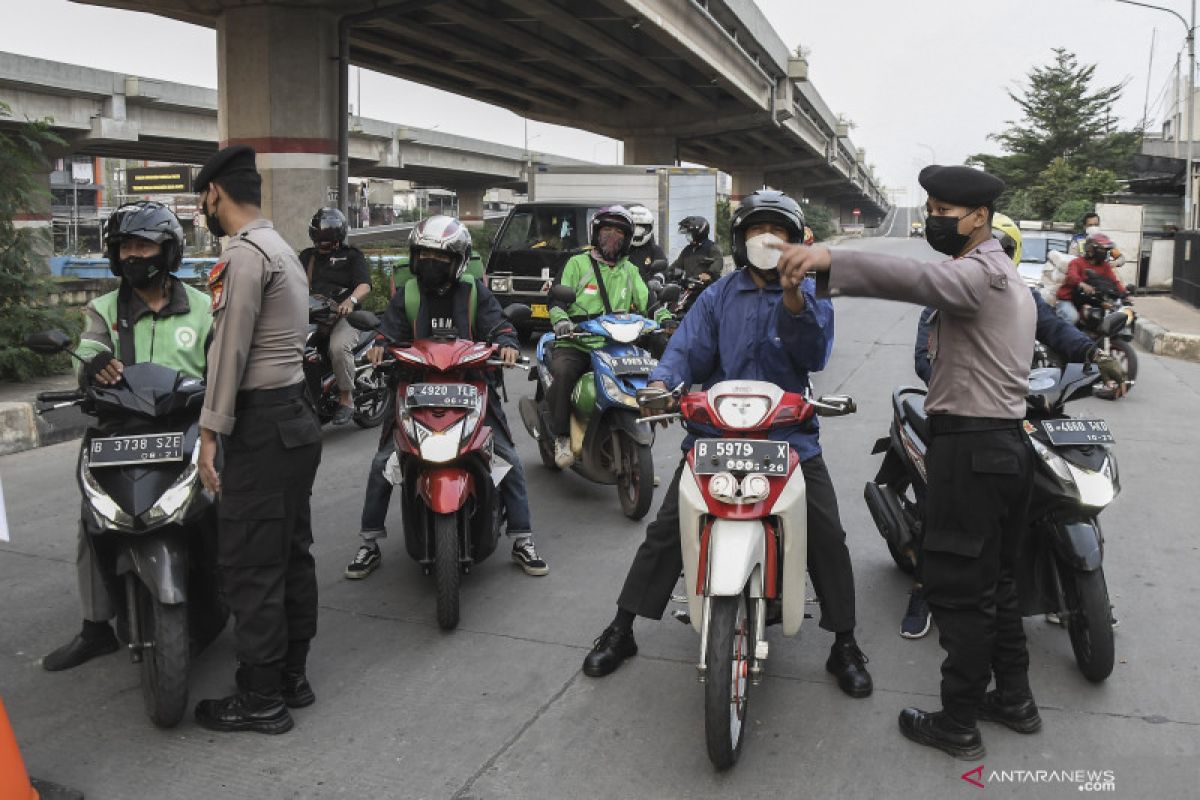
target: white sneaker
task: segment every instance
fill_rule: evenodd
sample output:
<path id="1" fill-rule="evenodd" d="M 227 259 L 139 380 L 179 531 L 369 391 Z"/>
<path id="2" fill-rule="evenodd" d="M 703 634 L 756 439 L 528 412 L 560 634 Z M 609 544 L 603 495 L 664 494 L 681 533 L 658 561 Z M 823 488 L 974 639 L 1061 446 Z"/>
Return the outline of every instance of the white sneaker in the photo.
<path id="1" fill-rule="evenodd" d="M 561 469 L 566 469 L 571 467 L 575 463 L 575 458 L 572 451 L 569 437 L 561 436 L 554 439 L 554 459 L 557 466 Z"/>

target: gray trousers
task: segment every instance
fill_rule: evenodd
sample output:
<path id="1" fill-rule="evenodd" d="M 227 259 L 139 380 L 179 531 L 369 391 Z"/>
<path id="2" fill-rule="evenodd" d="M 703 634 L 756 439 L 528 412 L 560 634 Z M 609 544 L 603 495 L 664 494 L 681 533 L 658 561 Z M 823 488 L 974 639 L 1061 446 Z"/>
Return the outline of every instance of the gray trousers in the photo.
<path id="1" fill-rule="evenodd" d="M 351 326 L 347 320 L 343 318 L 337 321 L 331 330 L 329 338 L 329 356 L 339 390 L 346 392 L 353 391 L 355 374 L 354 363 L 354 350 L 359 338 L 359 331 Z"/>

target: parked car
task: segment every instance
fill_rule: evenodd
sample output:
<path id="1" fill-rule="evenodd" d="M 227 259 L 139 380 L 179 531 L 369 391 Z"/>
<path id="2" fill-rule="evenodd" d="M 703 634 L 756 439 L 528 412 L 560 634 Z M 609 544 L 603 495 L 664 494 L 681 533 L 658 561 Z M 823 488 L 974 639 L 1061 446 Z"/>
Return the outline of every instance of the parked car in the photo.
<path id="1" fill-rule="evenodd" d="M 1067 254 L 1071 240 L 1070 234 L 1053 231 L 1024 231 L 1022 237 L 1022 257 L 1018 269 L 1025 282 L 1032 287 L 1037 288 L 1042 286 L 1045 272 L 1054 268 L 1049 259 L 1049 253 L 1055 251 Z"/>

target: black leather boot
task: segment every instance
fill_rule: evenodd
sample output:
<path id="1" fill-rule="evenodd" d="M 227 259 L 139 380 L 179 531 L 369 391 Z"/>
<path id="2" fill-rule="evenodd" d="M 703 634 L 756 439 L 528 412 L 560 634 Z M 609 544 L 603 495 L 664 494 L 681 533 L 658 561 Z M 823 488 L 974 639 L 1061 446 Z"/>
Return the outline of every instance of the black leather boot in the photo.
<path id="1" fill-rule="evenodd" d="M 282 695 L 285 705 L 289 708 L 300 708 L 312 705 L 315 701 L 315 694 L 306 676 L 306 663 L 310 640 L 291 640 L 289 645 L 283 668 L 282 681 Z"/>
<path id="2" fill-rule="evenodd" d="M 1023 734 L 1032 734 L 1042 729 L 1042 721 L 1037 706 L 1030 692 L 1003 693 L 999 690 L 992 690 L 987 693 L 977 712 L 978 718 L 1004 725 L 1014 731 Z"/>
<path id="3" fill-rule="evenodd" d="M 110 625 L 106 622 L 96 622 L 84 620 L 81 632 L 70 641 L 41 659 L 43 668 L 48 671 L 61 671 L 76 667 L 98 656 L 114 652 L 119 649 L 120 645 Z"/>
<path id="4" fill-rule="evenodd" d="M 939 749 L 960 760 L 977 760 L 983 758 L 986 752 L 982 742 L 980 732 L 976 726 L 965 726 L 955 721 L 943 711 L 935 712 L 927 712 L 914 708 L 905 708 L 899 715 L 899 727 L 905 737 L 919 744 Z"/>
<path id="5" fill-rule="evenodd" d="M 593 648 L 585 658 L 583 669 L 584 674 L 591 677 L 603 677 L 616 670 L 625 659 L 637 653 L 637 647 L 631 629 L 623 629 L 610 624 L 595 641 Z"/>
<path id="6" fill-rule="evenodd" d="M 873 688 L 873 681 L 865 666 L 868 660 L 854 641 L 850 640 L 841 642 L 835 642 L 826 663 L 827 671 L 836 676 L 839 687 L 847 695 L 856 698 L 864 698 L 872 694 Z"/>
<path id="7" fill-rule="evenodd" d="M 199 701 L 195 709 L 195 719 L 203 727 L 220 732 L 249 731 L 271 734 L 282 734 L 292 729 L 294 722 L 285 705 L 281 693 L 282 671 L 280 665 L 244 666 L 238 668 L 237 679 L 239 691 L 226 698 Z"/>

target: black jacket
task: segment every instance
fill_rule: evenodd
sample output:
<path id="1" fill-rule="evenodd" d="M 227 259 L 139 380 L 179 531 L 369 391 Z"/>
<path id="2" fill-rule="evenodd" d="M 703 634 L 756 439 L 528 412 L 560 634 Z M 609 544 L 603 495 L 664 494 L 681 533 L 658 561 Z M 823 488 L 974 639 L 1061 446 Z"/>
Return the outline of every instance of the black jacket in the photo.
<path id="1" fill-rule="evenodd" d="M 322 254 L 314 246 L 300 252 L 299 259 L 303 267 L 311 274 L 310 293 L 322 295 L 338 300 L 344 300 L 354 288 L 362 284 L 371 285 L 370 271 L 365 256 L 355 247 L 344 245 L 326 254 Z"/>
<path id="2" fill-rule="evenodd" d="M 718 246 L 711 239 L 706 239 L 699 243 L 689 243 L 680 253 L 676 260 L 671 266 L 672 272 L 681 271 L 690 278 L 698 278 L 701 272 L 709 272 L 715 280 L 722 275 L 723 256 Z M 707 258 L 713 258 L 711 265 L 706 266 L 703 262 Z"/>
<path id="3" fill-rule="evenodd" d="M 651 268 L 652 263 L 659 260 L 666 261 L 666 255 L 652 237 L 646 245 L 632 247 L 627 256 L 630 261 L 639 271 L 644 281 L 648 281 L 653 276 L 654 272 Z"/>

